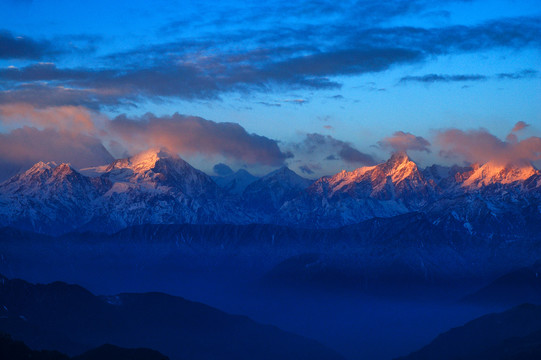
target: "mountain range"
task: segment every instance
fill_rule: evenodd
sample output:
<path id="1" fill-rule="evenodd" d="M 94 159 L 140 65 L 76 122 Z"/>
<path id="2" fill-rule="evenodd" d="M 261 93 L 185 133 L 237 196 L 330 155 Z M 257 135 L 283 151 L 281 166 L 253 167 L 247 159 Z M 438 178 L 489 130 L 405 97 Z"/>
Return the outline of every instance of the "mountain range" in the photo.
<path id="1" fill-rule="evenodd" d="M 236 359 L 302 359 L 341 360 L 342 356 L 314 340 L 283 331 L 273 326 L 260 324 L 244 316 L 231 315 L 206 305 L 162 293 L 125 293 L 109 296 L 96 296 L 81 286 L 58 282 L 47 284 L 33 284 L 19 279 L 8 279 L 0 275 L 0 330 L 36 350 L 57 350 L 72 356 L 88 351 L 74 359 L 122 359 L 123 352 L 130 359 L 152 359 L 165 357 L 149 350 L 124 350 L 102 344 L 112 344 L 125 348 L 141 348 L 154 349 L 173 360 Z"/>
<path id="2" fill-rule="evenodd" d="M 506 166 L 492 162 L 464 167 L 446 167 L 435 165 L 422 170 L 405 152 L 394 153 L 389 160 L 374 166 L 362 167 L 350 172 L 345 171 L 313 181 L 301 177 L 287 167 L 283 167 L 261 178 L 257 178 L 243 170 L 224 177 L 211 177 L 192 166 L 178 156 L 163 150 L 152 149 L 129 158 L 116 160 L 110 164 L 78 171 L 68 164 L 40 163 L 0 184 L 0 224 L 55 235 L 76 231 L 96 231 L 112 233 L 126 227 L 141 224 L 238 224 L 265 223 L 307 228 L 335 228 L 373 218 L 387 218 L 413 212 L 423 212 L 435 223 L 442 223 L 448 228 L 465 230 L 471 233 L 513 234 L 519 228 L 531 226 L 531 219 L 539 218 L 541 191 L 541 172 L 530 165 Z"/>

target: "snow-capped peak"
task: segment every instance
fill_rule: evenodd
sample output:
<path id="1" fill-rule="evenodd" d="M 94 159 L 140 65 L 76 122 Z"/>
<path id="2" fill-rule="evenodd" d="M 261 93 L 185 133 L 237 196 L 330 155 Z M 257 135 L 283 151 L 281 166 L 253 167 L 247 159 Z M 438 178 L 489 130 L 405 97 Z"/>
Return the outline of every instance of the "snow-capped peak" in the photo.
<path id="1" fill-rule="evenodd" d="M 462 184 L 463 187 L 472 189 L 498 183 L 504 185 L 526 180 L 532 176 L 538 174 L 538 171 L 530 164 L 519 166 L 507 166 L 493 162 L 489 162 L 479 167 L 475 166 L 473 172 Z"/>
<path id="2" fill-rule="evenodd" d="M 395 151 L 391 156 L 387 163 L 396 166 L 400 166 L 398 165 L 406 163 L 411 162 L 411 161 L 409 157 L 405 151 Z"/>
<path id="3" fill-rule="evenodd" d="M 343 188 L 347 188 L 349 184 L 369 181 L 376 189 L 379 185 L 384 186 L 390 178 L 392 183 L 396 184 L 412 177 L 418 178 L 422 176 L 419 171 L 416 164 L 411 160 L 405 152 L 397 152 L 392 155 L 390 159 L 383 163 L 373 166 L 367 166 L 359 168 L 350 172 L 343 171 L 335 175 L 329 179 L 330 184 L 333 185 L 335 191 Z"/>
<path id="4" fill-rule="evenodd" d="M 34 165 L 24 173 L 26 176 L 30 176 L 40 174 L 44 172 L 48 172 L 53 171 L 51 170 L 58 166 L 55 162 L 44 162 L 40 161 Z"/>
<path id="5" fill-rule="evenodd" d="M 404 180 L 413 176 L 420 176 L 420 173 L 417 166 L 409 157 L 404 151 L 400 151 L 394 153 L 388 161 L 380 165 L 383 172 L 387 177 L 391 177 L 392 183 L 398 183 Z"/>
<path id="6" fill-rule="evenodd" d="M 32 166 L 30 169 L 7 180 L 4 184 L 17 187 L 24 186 L 24 187 L 35 186 L 40 186 L 46 183 L 50 183 L 64 178 L 69 174 L 75 173 L 69 164 L 63 163 L 58 165 L 54 162 L 42 162 L 40 161 Z"/>
<path id="7" fill-rule="evenodd" d="M 184 162 L 178 155 L 172 154 L 166 150 L 157 148 L 153 148 L 137 154 L 131 157 L 114 161 L 105 171 L 110 171 L 116 169 L 130 169 L 137 173 L 145 172 L 154 168 L 157 162 L 161 159 L 165 159 L 170 158 L 179 161 Z"/>

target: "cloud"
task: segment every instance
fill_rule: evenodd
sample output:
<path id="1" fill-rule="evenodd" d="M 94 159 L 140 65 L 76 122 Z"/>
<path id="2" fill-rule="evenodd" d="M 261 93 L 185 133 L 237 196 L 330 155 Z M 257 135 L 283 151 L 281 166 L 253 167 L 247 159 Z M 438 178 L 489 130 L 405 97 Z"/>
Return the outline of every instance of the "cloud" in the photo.
<path id="1" fill-rule="evenodd" d="M 496 79 L 519 80 L 524 79 L 535 78 L 538 74 L 537 70 L 528 69 L 512 73 L 500 73 L 494 76 L 489 76 L 477 74 L 462 74 L 456 75 L 434 74 L 428 74 L 420 76 L 408 76 L 402 77 L 399 81 L 399 83 L 417 82 L 425 83 L 448 82 L 452 82 L 483 81 L 491 78 Z"/>
<path id="2" fill-rule="evenodd" d="M 482 81 L 487 79 L 487 76 L 475 74 L 471 75 L 452 75 L 430 74 L 420 76 L 408 76 L 402 77 L 399 81 L 400 83 L 415 82 L 429 83 L 444 82 L 453 82 L 476 81 Z"/>
<path id="3" fill-rule="evenodd" d="M 0 105 L 0 123 L 9 127 L 20 127 L 23 125 L 32 125 L 41 128 L 53 128 L 64 132 L 77 133 L 94 133 L 96 130 L 92 115 L 89 110 L 83 107 L 69 106 L 51 107 L 39 109 L 27 104 L 12 104 Z"/>
<path id="4" fill-rule="evenodd" d="M 5 134 L 0 133 L 0 181 L 4 180 L 17 172 L 26 170 L 34 164 L 40 161 L 54 161 L 58 163 L 67 162 L 78 168 L 107 164 L 114 160 L 99 139 L 91 136 L 58 131 L 51 129 L 39 130 L 33 127 L 24 126 Z"/>
<path id="5" fill-rule="evenodd" d="M 283 102 L 291 103 L 299 105 L 303 105 L 307 103 L 309 101 L 305 99 L 287 99 Z"/>
<path id="6" fill-rule="evenodd" d="M 260 101 L 261 102 L 256 102 L 259 104 L 270 107 L 281 107 L 281 104 L 277 103 L 272 103 Z"/>
<path id="7" fill-rule="evenodd" d="M 445 157 L 459 157 L 469 162 L 473 162 L 484 163 L 490 161 L 505 165 L 510 164 L 520 165 L 536 161 L 541 159 L 541 137 L 532 136 L 520 141 L 504 141 L 495 136 L 485 129 L 471 130 L 465 131 L 457 129 L 448 129 L 436 132 L 436 137 L 435 142 L 442 150 L 440 154 Z"/>
<path id="8" fill-rule="evenodd" d="M 16 35 L 7 30 L 0 30 L 0 59 L 24 59 L 33 60 L 40 59 L 55 54 L 56 50 L 50 42 L 42 40 L 40 41 L 32 39 L 28 37 Z"/>
<path id="9" fill-rule="evenodd" d="M 363 153 L 354 148 L 352 144 L 336 139 L 329 135 L 324 135 L 316 133 L 310 133 L 305 135 L 305 137 L 302 142 L 294 145 L 294 151 L 300 153 L 309 155 L 333 152 L 332 159 L 338 158 L 347 163 L 354 164 L 371 165 L 376 163 L 371 155 Z M 331 159 L 328 155 L 327 160 Z"/>
<path id="10" fill-rule="evenodd" d="M 523 121 L 518 121 L 514 126 L 511 132 L 517 132 L 521 130 L 522 130 L 530 125 L 526 123 Z"/>
<path id="11" fill-rule="evenodd" d="M 310 175 L 314 174 L 314 171 L 307 165 L 303 165 L 299 166 L 300 171 L 305 174 Z"/>
<path id="12" fill-rule="evenodd" d="M 531 125 L 526 123 L 523 121 L 518 121 L 514 126 L 511 131 L 506 137 L 506 141 L 510 143 L 517 143 L 518 141 L 518 137 L 516 133 Z"/>
<path id="13" fill-rule="evenodd" d="M 424 151 L 430 154 L 430 142 L 427 140 L 425 138 L 401 131 L 397 131 L 390 137 L 385 138 L 377 143 L 381 148 L 392 149 L 398 151 L 407 151 L 411 150 L 418 151 Z"/>
<path id="14" fill-rule="evenodd" d="M 171 116 L 158 117 L 150 113 L 140 117 L 119 116 L 111 120 L 103 114 L 79 106 L 35 107 L 28 104 L 0 104 L 0 124 L 6 131 L 28 126 L 41 130 L 53 130 L 64 135 L 69 134 L 76 136 L 83 134 L 93 137 L 100 137 L 104 143 L 117 154 L 135 153 L 153 147 L 165 147 L 180 154 L 193 155 L 216 156 L 230 158 L 245 164 L 275 166 L 283 165 L 285 160 L 293 155 L 290 153 L 282 152 L 277 141 L 255 134 L 249 134 L 240 124 L 228 122 L 215 122 L 198 117 L 181 115 L 177 113 Z M 224 164 L 218 164 L 218 171 L 224 170 Z"/>
<path id="15" fill-rule="evenodd" d="M 511 73 L 499 73 L 497 76 L 498 79 L 516 80 L 519 79 L 528 79 L 537 77 L 539 73 L 537 70 L 529 69 L 525 69 L 520 71 Z"/>
<path id="16" fill-rule="evenodd" d="M 213 166 L 213 170 L 216 175 L 221 176 L 225 176 L 229 175 L 233 173 L 233 170 L 227 165 L 223 163 L 218 163 Z"/>
<path id="17" fill-rule="evenodd" d="M 424 62 L 436 56 L 469 53 L 493 49 L 523 49 L 541 46 L 541 22 L 539 17 L 519 17 L 493 20 L 470 26 L 448 26 L 433 28 L 405 26 L 376 26 L 369 21 L 369 25 L 359 26 L 359 17 L 352 16 L 352 12 L 368 13 L 383 22 L 382 13 L 401 14 L 420 11 L 428 6 L 425 2 L 416 2 L 412 5 L 394 1 L 382 6 L 364 2 L 352 7 L 336 5 L 331 17 L 321 15 L 311 23 L 292 24 L 275 28 L 270 33 L 264 22 L 258 29 L 242 29 L 242 23 L 221 26 L 219 34 L 212 26 L 207 33 L 173 42 L 140 46 L 129 51 L 95 59 L 99 66 L 92 68 L 58 68 L 53 64 L 32 64 L 21 68 L 0 70 L 0 102 L 27 101 L 33 104 L 58 105 L 113 106 L 129 104 L 147 98 L 159 101 L 164 98 L 199 99 L 215 99 L 228 92 L 268 91 L 278 87 L 293 89 L 336 89 L 341 87 L 340 76 L 380 72 L 400 65 Z M 427 83 L 439 81 L 477 81 L 485 79 L 483 75 L 452 75 L 431 74 L 418 77 L 405 77 L 402 82 L 419 81 Z M 255 8 L 252 18 L 259 18 L 276 9 L 261 6 Z M 533 76 L 531 71 L 522 73 L 499 74 L 500 79 Z M 62 96 L 47 96 L 48 90 Z"/>
<path id="18" fill-rule="evenodd" d="M 38 107 L 71 106 L 84 106 L 91 109 L 97 110 L 103 106 L 116 107 L 121 106 L 135 106 L 131 100 L 136 100 L 132 97 L 119 97 L 119 94 L 106 89 L 80 89 L 54 85 L 49 85 L 42 83 L 22 83 L 24 84 L 7 87 L 3 90 L 0 83 L 0 104 L 25 103 Z"/>
<path id="19" fill-rule="evenodd" d="M 208 156 L 222 156 L 241 161 L 247 164 L 256 164 L 274 166 L 282 165 L 286 159 L 293 155 L 281 151 L 276 141 L 260 135 L 248 133 L 243 127 L 236 123 L 224 122 L 216 122 L 198 117 L 181 115 L 177 113 L 171 116 L 158 117 L 150 113 L 138 118 L 130 118 L 125 115 L 118 116 L 110 122 L 108 131 L 110 135 L 118 139 L 132 152 L 140 151 L 150 147 L 156 147 L 161 146 L 182 154 L 200 154 Z"/>

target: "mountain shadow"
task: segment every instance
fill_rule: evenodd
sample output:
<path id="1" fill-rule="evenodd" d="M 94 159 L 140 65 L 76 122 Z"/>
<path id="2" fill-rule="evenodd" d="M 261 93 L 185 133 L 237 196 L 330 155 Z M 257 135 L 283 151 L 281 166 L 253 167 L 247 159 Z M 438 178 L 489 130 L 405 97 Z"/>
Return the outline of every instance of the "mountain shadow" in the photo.
<path id="1" fill-rule="evenodd" d="M 485 287 L 474 293 L 465 297 L 462 301 L 466 303 L 493 306 L 503 306 L 507 307 L 514 306 L 523 303 L 541 304 L 541 260 L 538 260 L 534 265 L 516 270 L 500 277 Z"/>
<path id="2" fill-rule="evenodd" d="M 342 359 L 342 356 L 315 341 L 283 331 L 273 326 L 259 324 L 243 316 L 230 315 L 209 306 L 161 293 L 121 294 L 114 296 L 96 296 L 80 286 L 57 282 L 45 285 L 28 283 L 22 280 L 0 277 L 0 330 L 9 333 L 15 330 L 30 347 L 36 349 L 54 349 L 74 355 L 103 344 L 111 344 L 127 348 L 146 348 L 155 349 L 174 360 L 207 359 Z M 57 348 L 46 342 L 51 340 L 43 334 L 57 334 L 66 341 L 54 343 Z M 21 332 L 21 322 L 27 327 Z M 81 344 L 77 350 L 73 344 Z"/>
<path id="3" fill-rule="evenodd" d="M 430 344 L 411 354 L 396 360 L 430 360 L 434 359 L 445 360 L 512 360 L 541 359 L 541 306 L 529 304 L 524 304 L 501 313 L 495 313 L 486 315 L 471 321 L 462 326 L 450 330 L 437 336 Z"/>
<path id="4" fill-rule="evenodd" d="M 94 349 L 90 350 L 78 356 L 71 358 L 71 360 L 169 360 L 169 358 L 156 351 L 142 348 L 138 349 L 126 349 L 107 344 Z M 0 333 L 0 358 L 11 360 L 70 360 L 70 357 L 57 351 L 43 350 L 38 351 L 30 349 L 27 345 L 20 341 L 14 341 L 9 334 Z"/>

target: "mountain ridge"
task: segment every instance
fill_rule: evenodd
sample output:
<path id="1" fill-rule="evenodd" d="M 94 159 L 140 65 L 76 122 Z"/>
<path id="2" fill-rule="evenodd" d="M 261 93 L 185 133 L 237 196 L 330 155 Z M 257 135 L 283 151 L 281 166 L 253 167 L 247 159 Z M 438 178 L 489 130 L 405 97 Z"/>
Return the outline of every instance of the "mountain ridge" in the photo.
<path id="1" fill-rule="evenodd" d="M 377 217 L 389 217 L 416 211 L 427 213 L 437 222 L 446 221 L 452 226 L 462 226 L 475 231 L 488 227 L 478 223 L 505 213 L 520 214 L 535 205 L 539 206 L 541 197 L 541 172 L 530 165 L 510 166 L 488 163 L 467 168 L 433 166 L 423 170 L 404 152 L 396 152 L 385 162 L 312 180 L 305 179 L 285 166 L 257 179 L 240 172 L 239 178 L 246 183 L 237 185 L 235 177 L 219 186 L 214 179 L 192 166 L 177 155 L 162 149 L 152 149 L 128 158 L 115 160 L 111 164 L 77 171 L 68 164 L 38 162 L 28 170 L 11 178 L 0 184 L 0 214 L 5 216 L 0 225 L 18 227 L 46 233 L 59 234 L 79 229 L 93 230 L 99 228 L 113 232 L 130 225 L 145 224 L 204 223 L 271 223 L 314 228 L 338 227 Z M 233 191 L 231 186 L 239 186 Z"/>

